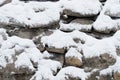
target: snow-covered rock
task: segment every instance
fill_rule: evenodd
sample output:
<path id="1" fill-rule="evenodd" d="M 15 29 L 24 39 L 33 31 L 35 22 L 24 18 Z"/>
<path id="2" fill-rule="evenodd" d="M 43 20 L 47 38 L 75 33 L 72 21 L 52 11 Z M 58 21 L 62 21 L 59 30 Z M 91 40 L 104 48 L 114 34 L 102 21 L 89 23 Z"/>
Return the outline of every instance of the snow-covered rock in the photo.
<path id="1" fill-rule="evenodd" d="M 101 4 L 99 1 L 99 0 L 83 0 L 85 1 L 79 0 L 61 0 L 61 4 L 63 5 L 63 10 L 64 8 L 63 12 L 64 14 L 72 16 L 81 17 L 85 17 L 94 16 L 98 14 L 101 10 L 102 5 Z M 94 1 L 94 3 L 92 2 Z"/>
<path id="2" fill-rule="evenodd" d="M 82 80 L 86 80 L 90 74 L 91 73 L 87 73 L 83 71 L 85 70 L 75 67 L 71 66 L 67 67 L 66 67 L 59 71 L 60 72 L 56 75 L 55 80 L 57 79 L 58 80 L 77 80 L 81 79 Z"/>
<path id="3" fill-rule="evenodd" d="M 29 80 L 53 80 L 54 78 L 54 74 L 56 74 L 57 70 L 57 69 L 61 69 L 62 66 L 59 62 L 50 60 L 39 60 L 41 61 L 37 64 L 39 64 L 38 67 L 38 71 L 36 71 L 35 75 Z"/>
<path id="4" fill-rule="evenodd" d="M 47 47 L 59 48 L 63 48 L 72 46 L 76 46 L 76 44 L 73 40 L 71 36 L 70 37 L 68 32 L 68 34 L 63 32 L 59 30 L 55 31 L 52 35 L 48 36 L 44 36 L 41 38 L 41 42 L 42 42 L 44 46 L 47 45 L 49 46 Z"/>
<path id="5" fill-rule="evenodd" d="M 117 8 L 119 8 L 119 4 L 120 4 L 119 0 L 113 0 L 115 1 L 111 0 L 107 0 L 104 7 L 103 8 L 103 9 L 97 19 L 93 25 L 93 27 L 96 31 L 104 33 L 110 33 L 112 31 L 117 31 L 119 29 L 120 23 L 119 24 L 120 20 L 119 18 L 117 19 L 112 19 L 112 17 L 119 17 L 119 14 L 120 10 Z"/>
<path id="6" fill-rule="evenodd" d="M 66 65 L 67 65 L 70 66 L 68 65 L 73 66 L 79 66 L 79 67 L 83 65 L 82 59 L 82 55 L 74 48 L 70 48 L 69 50 L 65 55 L 65 59 Z"/>
<path id="7" fill-rule="evenodd" d="M 91 31 L 92 27 L 92 25 L 93 21 L 88 19 L 76 19 L 72 21 L 68 24 L 60 23 L 60 30 L 65 31 L 71 31 L 75 30 L 86 31 Z"/>
<path id="8" fill-rule="evenodd" d="M 35 70 L 34 67 L 34 65 L 32 64 L 37 63 L 41 58 L 42 60 L 42 55 L 41 53 L 36 47 L 32 40 L 27 39 L 23 39 L 16 36 L 9 37 L 5 31 L 4 29 L 0 29 L 0 33 L 1 33 L 0 35 L 1 39 L 0 39 L 1 41 L 0 42 L 3 42 L 1 43 L 0 52 L 1 57 L 0 55 L 0 61 L 2 61 L 2 63 L 0 63 L 0 68 L 2 69 L 3 67 L 3 69 L 9 64 L 15 64 L 14 67 L 15 68 L 19 70 L 19 68 L 27 68 L 31 70 Z"/>
<path id="9" fill-rule="evenodd" d="M 0 7 L 0 23 L 7 25 L 15 25 L 20 26 L 33 28 L 36 27 L 47 27 L 49 26 L 50 28 L 50 25 L 54 25 L 54 27 L 57 23 L 58 24 L 60 17 L 60 8 L 57 2 L 56 3 L 50 2 L 40 2 L 42 3 L 36 2 L 32 2 L 26 3 L 15 0 L 13 0 L 12 3 L 10 3 L 6 5 L 5 5 L 2 7 Z"/>

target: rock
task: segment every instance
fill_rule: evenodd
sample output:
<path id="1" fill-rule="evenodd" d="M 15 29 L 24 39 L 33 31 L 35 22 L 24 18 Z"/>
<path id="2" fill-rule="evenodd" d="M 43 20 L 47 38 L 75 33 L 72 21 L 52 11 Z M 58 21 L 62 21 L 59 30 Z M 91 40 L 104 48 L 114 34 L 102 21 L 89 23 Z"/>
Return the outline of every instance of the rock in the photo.
<path id="1" fill-rule="evenodd" d="M 77 17 L 65 15 L 63 15 L 65 14 L 61 15 L 61 19 L 63 23 L 67 24 L 71 22 L 73 20 L 77 18 Z"/>
<path id="2" fill-rule="evenodd" d="M 21 68 L 22 69 L 16 69 L 14 65 L 15 64 L 9 64 L 4 68 L 0 69 L 0 80 L 29 80 L 32 76 L 34 73 L 34 71 L 32 71 L 26 68 L 25 69 Z"/>
<path id="3" fill-rule="evenodd" d="M 106 53 L 104 54 L 103 54 L 98 57 L 97 56 L 95 57 L 90 58 L 86 58 L 83 60 L 84 64 L 84 66 L 94 68 L 92 69 L 96 68 L 103 69 L 109 67 L 109 66 L 114 64 L 116 61 L 117 60 L 108 54 Z"/>
<path id="4" fill-rule="evenodd" d="M 119 72 L 115 72 L 113 76 L 114 76 L 114 80 L 120 80 L 120 73 Z"/>
<path id="5" fill-rule="evenodd" d="M 45 51 L 45 47 L 44 47 L 40 44 L 38 44 L 37 47 L 41 52 Z"/>
<path id="6" fill-rule="evenodd" d="M 99 80 L 114 80 L 112 76 L 110 75 L 100 75 L 99 78 Z"/>
<path id="7" fill-rule="evenodd" d="M 99 71 L 95 71 L 91 73 L 87 80 L 100 80 L 98 79 L 99 73 Z"/>
<path id="8" fill-rule="evenodd" d="M 116 12 L 115 12 L 111 9 L 107 9 L 109 10 L 106 10 L 104 14 L 109 16 L 113 18 L 120 18 L 120 11 Z M 115 9 L 114 6 L 113 9 Z"/>
<path id="9" fill-rule="evenodd" d="M 88 25 L 93 23 L 94 21 L 90 19 L 84 18 L 86 19 L 80 18 L 78 18 L 70 22 L 73 23 L 78 23 L 82 25 Z"/>
<path id="10" fill-rule="evenodd" d="M 91 75 L 89 76 L 87 80 L 113 80 L 112 76 L 110 75 L 100 75 L 100 70 L 95 70 L 95 69 L 91 71 Z"/>
<path id="11" fill-rule="evenodd" d="M 0 15 L 1 16 L 0 19 L 0 24 L 8 25 L 12 26 L 29 28 L 48 28 L 46 29 L 50 28 L 48 29 L 54 28 L 54 29 L 58 27 L 59 27 L 60 14 L 60 10 L 58 9 L 60 9 L 59 5 L 55 4 L 57 3 L 51 2 L 45 3 L 44 1 L 44 4 L 42 3 L 33 2 L 32 4 L 30 3 L 26 3 L 22 2 L 23 4 L 24 5 L 20 4 L 19 3 L 19 0 L 16 2 L 17 1 L 12 1 L 13 4 L 9 4 L 5 6 L 5 7 L 0 10 L 0 13 L 4 13 L 4 15 Z M 18 8 L 16 7 L 19 7 L 22 9 L 19 9 L 19 13 L 17 10 L 17 14 L 16 11 Z M 39 6 L 30 6 L 33 5 L 38 5 L 39 3 Z M 14 8 L 14 12 L 11 12 L 11 10 L 13 10 Z M 14 5 L 14 4 L 18 4 L 20 5 L 18 6 L 19 5 Z M 18 14 L 22 15 L 21 16 L 17 15 Z M 7 16 L 8 14 L 9 12 L 9 16 Z M 26 7 L 27 11 L 25 9 Z M 7 12 L 5 11 L 6 9 L 7 11 Z M 3 16 L 4 18 L 4 19 L 2 18 Z M 10 0 L 5 0 L 8 1 Z M 9 7 L 10 9 L 7 8 Z M 58 8 L 53 8 L 56 7 Z M 22 17 L 23 19 L 20 18 Z M 26 14 L 27 12 L 27 16 Z M 32 8 L 29 8 L 30 7 Z"/>
<path id="12" fill-rule="evenodd" d="M 105 2 L 107 0 L 98 0 L 101 2 Z"/>
<path id="13" fill-rule="evenodd" d="M 82 61 L 81 61 L 75 57 L 67 57 L 66 59 L 65 57 L 66 65 L 69 66 L 78 66 L 79 67 L 83 65 Z"/>
<path id="14" fill-rule="evenodd" d="M 48 52 L 54 53 L 65 54 L 66 50 L 67 49 L 57 48 L 53 48 L 45 47 Z"/>
<path id="15" fill-rule="evenodd" d="M 63 12 L 63 14 L 65 14 L 69 16 L 80 17 L 93 17 L 97 15 L 97 14 L 92 13 L 94 14 L 87 14 L 87 15 L 76 12 L 73 11 L 69 9 L 64 9 Z"/>
<path id="16" fill-rule="evenodd" d="M 20 69 L 16 68 L 15 69 L 15 64 L 13 63 L 10 64 L 6 64 L 8 65 L 4 68 L 0 69 L 0 73 L 7 74 L 11 74 L 9 73 L 14 72 L 14 74 L 33 74 L 35 72 L 33 71 L 26 67 L 27 68 L 18 68 Z"/>
<path id="17" fill-rule="evenodd" d="M 13 1 L 11 0 L 1 0 L 4 2 L 1 3 L 0 1 L 0 6 L 2 6 L 11 2 Z"/>
<path id="18" fill-rule="evenodd" d="M 78 30 L 88 32 L 90 32 L 92 28 L 92 23 L 95 21 L 88 19 L 78 18 L 73 20 L 68 24 L 61 23 L 60 25 L 60 29 L 63 31 L 69 31 Z"/>
<path id="19" fill-rule="evenodd" d="M 43 33 L 44 31 L 44 29 L 39 29 L 41 28 L 36 29 L 32 29 L 18 28 L 14 28 L 14 30 L 11 29 L 13 28 L 9 28 L 7 32 L 8 32 L 8 34 L 12 36 L 13 35 L 20 36 L 18 37 L 25 38 L 32 39 L 32 38 L 37 36 Z"/>
<path id="20" fill-rule="evenodd" d="M 70 48 L 70 50 L 66 53 L 65 57 L 65 61 L 66 65 L 71 66 L 78 66 L 79 67 L 83 65 L 82 59 L 82 55 L 74 48 Z"/>

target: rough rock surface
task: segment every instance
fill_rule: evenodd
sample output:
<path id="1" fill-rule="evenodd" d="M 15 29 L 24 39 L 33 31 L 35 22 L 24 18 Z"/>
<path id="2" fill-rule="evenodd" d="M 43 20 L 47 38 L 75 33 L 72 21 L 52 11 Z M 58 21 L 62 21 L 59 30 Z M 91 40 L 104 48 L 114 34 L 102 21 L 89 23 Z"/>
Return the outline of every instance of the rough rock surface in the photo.
<path id="1" fill-rule="evenodd" d="M 103 54 L 98 57 L 96 56 L 97 57 L 85 58 L 84 63 L 86 67 L 89 67 L 95 69 L 93 68 L 98 68 L 102 69 L 103 67 L 103 69 L 109 67 L 109 66 L 114 64 L 116 61 L 116 59 L 115 59 L 108 54 Z"/>
<path id="2" fill-rule="evenodd" d="M 65 57 L 65 61 L 66 65 L 71 66 L 78 66 L 79 67 L 83 65 L 82 59 L 82 55 L 75 49 L 74 48 L 70 48 L 70 50 L 66 53 Z"/>
<path id="3" fill-rule="evenodd" d="M 119 72 L 115 72 L 114 75 L 114 79 L 116 80 L 120 80 L 120 73 Z"/>

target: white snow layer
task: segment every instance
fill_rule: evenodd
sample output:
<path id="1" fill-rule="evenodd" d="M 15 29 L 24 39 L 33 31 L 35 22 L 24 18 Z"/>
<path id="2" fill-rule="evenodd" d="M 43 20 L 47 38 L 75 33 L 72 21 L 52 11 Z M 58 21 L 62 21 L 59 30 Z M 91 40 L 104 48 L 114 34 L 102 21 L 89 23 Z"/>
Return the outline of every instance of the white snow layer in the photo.
<path id="1" fill-rule="evenodd" d="M 99 1 L 100 0 L 83 0 L 85 1 L 81 0 L 61 0 L 61 4 L 63 5 L 63 9 L 71 10 L 71 11 L 79 14 L 83 16 L 86 16 L 97 15 L 101 10 L 102 5 L 101 4 Z M 93 4 L 93 2 L 94 2 L 94 3 Z"/>
<path id="2" fill-rule="evenodd" d="M 92 24 L 87 24 L 89 25 L 85 24 L 85 25 L 77 23 L 70 23 L 68 24 L 60 23 L 60 30 L 67 31 L 79 30 L 82 31 L 90 31 L 92 28 Z"/>
<path id="3" fill-rule="evenodd" d="M 59 21 L 60 13 L 60 9 L 58 3 L 46 2 L 40 2 L 42 3 L 36 2 L 31 2 L 27 3 L 19 2 L 20 1 L 16 2 L 12 1 L 14 2 L 5 5 L 1 7 L 0 8 L 0 22 L 2 23 L 9 24 L 13 24 L 21 26 L 38 27 L 45 25 L 48 25 L 50 23 Z"/>
<path id="4" fill-rule="evenodd" d="M 35 80 L 33 79 L 38 80 L 53 80 L 54 78 L 54 74 L 56 74 L 57 70 L 57 69 L 61 69 L 62 67 L 61 63 L 56 61 L 49 60 L 45 60 L 43 59 L 39 61 L 38 66 L 38 71 L 36 71 L 35 75 L 29 80 Z"/>
<path id="5" fill-rule="evenodd" d="M 85 70 L 75 67 L 71 66 L 63 68 L 62 68 L 58 74 L 56 75 L 55 80 L 65 80 L 71 78 L 77 78 L 82 80 L 86 80 L 90 74 L 91 73 L 87 73 L 83 71 Z"/>
<path id="6" fill-rule="evenodd" d="M 119 7 L 120 9 L 120 4 L 119 0 L 107 0 L 104 7 L 103 8 L 103 9 L 95 22 L 94 21 L 93 27 L 96 31 L 100 32 L 109 33 L 111 31 L 117 31 L 119 29 L 120 23 L 120 19 L 112 19 L 112 17 L 120 17 L 120 11 Z"/>
<path id="7" fill-rule="evenodd" d="M 4 3 L 5 0 L 0 0 L 0 5 Z"/>
<path id="8" fill-rule="evenodd" d="M 43 45 L 48 45 L 48 47 L 61 48 L 65 48 L 66 46 L 69 50 L 70 47 L 75 47 L 79 49 L 80 52 L 82 50 L 83 53 L 86 58 L 88 57 L 99 56 L 102 54 L 108 53 L 109 54 L 114 57 L 116 57 L 116 48 L 120 47 L 120 41 L 118 40 L 120 40 L 119 36 L 120 38 L 119 34 L 120 36 L 120 31 L 117 31 L 112 37 L 101 39 L 99 40 L 87 35 L 87 34 L 84 33 L 76 30 L 72 32 L 68 33 L 63 32 L 58 30 L 56 30 L 52 35 L 48 36 L 43 36 L 41 39 L 41 43 L 42 41 Z M 73 40 L 75 39 L 79 39 L 80 41 L 77 43 Z"/>
<path id="9" fill-rule="evenodd" d="M 44 46 L 47 45 L 50 47 L 61 48 L 68 48 L 73 46 L 73 47 L 77 46 L 77 43 L 73 40 L 78 38 L 83 41 L 84 41 L 88 39 L 89 38 L 93 38 L 89 36 L 88 36 L 84 33 L 77 31 L 77 30 L 70 33 L 66 33 L 59 30 L 58 30 L 54 31 L 54 33 L 52 35 L 48 36 L 44 36 L 41 38 L 41 42 L 42 42 Z"/>
<path id="10" fill-rule="evenodd" d="M 5 6 L 0 7 L 0 23 L 5 24 L 12 24 L 20 26 L 24 26 L 25 27 L 27 26 L 32 28 L 33 27 L 39 27 L 47 25 L 51 23 L 58 22 L 60 18 L 60 13 L 65 9 L 69 9 L 82 15 L 96 15 L 100 12 L 101 8 L 101 4 L 98 0 L 83 0 L 85 1 L 79 0 L 70 0 L 72 1 L 66 0 L 61 1 L 63 0 L 61 0 L 57 2 L 36 2 L 34 1 L 27 3 L 22 2 L 18 0 L 12 0 L 12 2 L 4 5 Z M 94 1 L 94 3 L 92 2 Z"/>

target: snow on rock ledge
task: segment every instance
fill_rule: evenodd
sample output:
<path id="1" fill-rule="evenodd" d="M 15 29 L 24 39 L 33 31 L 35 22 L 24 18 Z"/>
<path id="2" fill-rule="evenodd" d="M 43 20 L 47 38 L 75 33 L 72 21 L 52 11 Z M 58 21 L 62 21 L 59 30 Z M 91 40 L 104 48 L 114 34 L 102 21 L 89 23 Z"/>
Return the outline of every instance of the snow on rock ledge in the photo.
<path id="1" fill-rule="evenodd" d="M 107 0 L 104 7 L 103 8 L 103 9 L 95 22 L 94 21 L 93 27 L 96 31 L 104 33 L 110 33 L 111 31 L 115 31 L 114 32 L 118 30 L 120 25 L 120 19 L 118 18 L 119 19 L 114 19 L 114 17 L 119 17 L 120 13 L 119 15 L 120 11 L 118 8 L 120 7 L 120 5 L 119 7 L 120 3 L 119 0 Z"/>
<path id="2" fill-rule="evenodd" d="M 89 36 L 82 32 L 76 30 L 72 32 L 68 33 L 63 32 L 59 30 L 55 30 L 54 33 L 48 36 L 44 36 L 41 38 L 41 42 L 44 46 L 47 45 L 48 47 L 59 48 L 67 48 L 67 49 L 71 47 L 77 47 L 78 44 L 76 44 L 78 43 L 73 40 L 75 39 L 80 39 L 80 43 L 81 41 L 85 42 L 89 40 L 90 38 L 90 40 L 94 40 L 94 38 L 93 38 L 90 36 Z"/>
<path id="3" fill-rule="evenodd" d="M 81 80 L 86 80 L 90 74 L 91 73 L 87 73 L 83 71 L 85 70 L 75 67 L 71 66 L 67 67 L 66 67 L 60 70 L 60 71 L 57 75 L 54 80 L 75 80 L 73 79 L 78 80 L 80 79 Z"/>
<path id="4" fill-rule="evenodd" d="M 89 32 L 90 30 L 91 32 L 93 21 L 89 19 L 76 19 L 72 21 L 68 24 L 65 24 L 61 22 L 60 25 L 60 30 L 65 31 L 70 31 L 77 30 Z"/>
<path id="5" fill-rule="evenodd" d="M 99 1 L 100 0 L 83 0 L 85 1 L 81 0 L 61 0 L 61 4 L 63 5 L 63 10 L 64 8 L 63 13 L 65 13 L 67 15 L 79 17 L 83 17 L 94 16 L 98 14 L 101 10 L 102 5 L 101 4 Z"/>
<path id="6" fill-rule="evenodd" d="M 0 8 L 0 23 L 7 25 L 14 25 L 26 27 L 26 26 L 31 28 L 38 27 L 48 27 L 50 25 L 54 25 L 58 23 L 60 18 L 60 8 L 57 2 L 32 2 L 26 3 L 15 0 L 12 1 L 12 2 L 1 7 Z"/>

